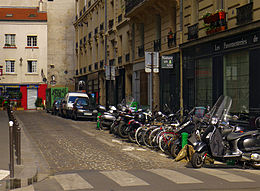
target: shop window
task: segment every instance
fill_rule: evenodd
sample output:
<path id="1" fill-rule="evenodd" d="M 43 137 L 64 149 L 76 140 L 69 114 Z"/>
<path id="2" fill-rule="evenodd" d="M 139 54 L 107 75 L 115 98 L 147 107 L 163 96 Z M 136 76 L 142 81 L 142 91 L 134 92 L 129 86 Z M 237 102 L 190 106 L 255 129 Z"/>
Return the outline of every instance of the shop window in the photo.
<path id="1" fill-rule="evenodd" d="M 231 112 L 237 113 L 238 112 L 248 113 L 249 103 L 249 55 L 248 51 L 243 51 L 239 52 L 230 54 L 224 56 L 224 95 L 230 96 L 232 99 L 232 103 Z"/>
<path id="2" fill-rule="evenodd" d="M 195 84 L 196 92 L 196 96 L 195 101 L 197 106 L 203 106 L 212 105 L 212 58 L 207 58 L 203 59 L 197 60 L 195 73 L 196 77 L 196 86 Z"/>
<path id="3" fill-rule="evenodd" d="M 15 71 L 15 61 L 13 60 L 6 60 L 6 73 L 14 73 Z"/>

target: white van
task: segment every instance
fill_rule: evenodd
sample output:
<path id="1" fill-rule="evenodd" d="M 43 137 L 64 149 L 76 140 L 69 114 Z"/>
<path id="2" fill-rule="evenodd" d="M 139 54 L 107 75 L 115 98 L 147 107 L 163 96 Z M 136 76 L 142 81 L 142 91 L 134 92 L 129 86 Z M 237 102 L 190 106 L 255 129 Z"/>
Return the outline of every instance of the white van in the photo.
<path id="1" fill-rule="evenodd" d="M 73 104 L 77 98 L 81 97 L 89 99 L 88 95 L 85 93 L 73 92 L 69 92 L 71 93 L 67 93 L 64 99 L 64 106 L 63 111 L 64 116 L 69 117 L 71 117 L 72 113 Z"/>

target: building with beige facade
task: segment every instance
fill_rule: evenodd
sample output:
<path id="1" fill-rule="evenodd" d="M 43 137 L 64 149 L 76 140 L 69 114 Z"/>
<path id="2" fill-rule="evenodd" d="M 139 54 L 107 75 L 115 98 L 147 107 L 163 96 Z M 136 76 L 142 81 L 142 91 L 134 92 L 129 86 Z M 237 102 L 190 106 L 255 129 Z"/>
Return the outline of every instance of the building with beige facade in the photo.
<path id="1" fill-rule="evenodd" d="M 260 102 L 259 98 L 260 94 L 259 78 L 260 68 L 258 63 L 260 52 L 260 1 L 256 0 L 206 0 L 200 1 L 194 0 L 192 1 L 183 1 L 183 44 L 181 44 L 181 48 L 183 56 L 183 80 L 184 100 L 185 104 L 190 106 L 199 105 L 211 105 L 216 101 L 219 96 L 223 94 L 231 97 L 233 101 L 231 111 L 234 113 L 240 113 L 249 114 L 252 119 L 256 115 L 260 115 Z"/>
<path id="2" fill-rule="evenodd" d="M 76 20 L 74 24 L 75 28 L 76 36 L 77 70 L 76 71 L 78 82 L 84 81 L 85 87 L 82 87 L 89 93 L 94 93 L 102 104 L 115 104 L 120 102 L 124 97 L 133 96 L 140 105 L 147 106 L 159 106 L 165 103 L 178 104 L 179 100 L 174 94 L 178 94 L 178 75 L 176 71 L 178 69 L 179 55 L 178 42 L 179 44 L 177 14 L 179 4 L 175 1 L 164 1 L 160 2 L 152 1 L 126 1 L 114 0 L 106 1 L 102 0 L 92 1 L 76 0 Z M 145 52 L 158 52 L 161 61 L 162 56 L 172 64 L 164 65 L 160 72 L 153 75 L 145 72 Z M 171 85 L 166 85 L 169 79 L 173 82 Z M 159 99 L 161 95 L 166 99 Z M 150 82 L 153 77 L 153 83 Z M 152 105 L 152 96 L 154 101 Z"/>
<path id="3" fill-rule="evenodd" d="M 130 44 L 130 30 L 128 21 L 124 16 L 124 1 L 119 1 L 91 0 L 87 1 L 83 0 L 76 0 L 75 11 L 76 19 L 74 23 L 76 37 L 75 47 L 77 67 L 76 70 L 76 75 L 77 83 L 76 88 L 80 90 L 85 90 L 96 98 L 96 100 L 102 104 L 114 104 L 120 102 L 126 95 L 131 94 L 131 85 L 132 81 L 131 77 L 130 54 L 131 47 Z"/>
<path id="4" fill-rule="evenodd" d="M 5 7 L 23 7 L 28 8 L 37 7 L 41 7 L 42 10 L 48 13 L 48 19 L 47 24 L 48 28 L 47 43 L 48 48 L 47 51 L 47 71 L 46 75 L 48 87 L 59 87 L 64 86 L 68 87 L 70 91 L 74 91 L 75 79 L 74 80 L 75 70 L 75 55 L 74 51 L 75 47 L 74 41 L 75 39 L 74 35 L 75 35 L 73 24 L 74 19 L 74 0 L 11 0 L 0 0 L 0 6 Z"/>
<path id="5" fill-rule="evenodd" d="M 44 82 L 46 80 L 47 68 L 47 13 L 38 8 L 20 8 L 0 7 L 0 23 L 1 27 L 0 32 L 0 41 L 1 45 L 0 56 L 1 60 L 0 65 L 1 74 L 0 79 L 0 96 L 9 95 L 12 100 L 17 98 L 10 95 L 19 95 L 18 92 L 22 92 L 22 98 L 20 103 L 23 108 L 30 109 L 34 109 L 37 97 L 45 98 L 45 90 L 47 86 Z"/>

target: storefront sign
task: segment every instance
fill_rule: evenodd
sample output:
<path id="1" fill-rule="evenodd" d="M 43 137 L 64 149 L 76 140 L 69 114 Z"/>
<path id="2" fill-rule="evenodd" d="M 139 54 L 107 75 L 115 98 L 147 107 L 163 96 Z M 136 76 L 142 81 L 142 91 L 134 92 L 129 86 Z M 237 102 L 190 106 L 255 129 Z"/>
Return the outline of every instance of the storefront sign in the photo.
<path id="1" fill-rule="evenodd" d="M 227 43 L 228 42 L 224 42 L 224 49 L 234 48 L 237 47 L 245 45 L 249 44 L 248 43 L 248 41 L 243 39 L 238 41 Z"/>
<path id="2" fill-rule="evenodd" d="M 170 69 L 174 68 L 173 57 L 174 56 L 162 56 L 161 61 L 161 68 L 168 69 Z"/>
<path id="3" fill-rule="evenodd" d="M 38 87 L 38 85 L 27 85 L 27 89 L 37 89 Z"/>

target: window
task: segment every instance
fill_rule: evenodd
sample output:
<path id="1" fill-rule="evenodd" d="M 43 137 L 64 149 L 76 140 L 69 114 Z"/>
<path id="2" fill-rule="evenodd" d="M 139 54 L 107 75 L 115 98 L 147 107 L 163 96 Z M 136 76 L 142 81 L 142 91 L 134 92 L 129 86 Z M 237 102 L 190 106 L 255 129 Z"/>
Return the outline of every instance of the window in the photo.
<path id="1" fill-rule="evenodd" d="M 27 46 L 30 47 L 36 47 L 37 45 L 37 36 L 27 36 Z"/>
<path id="2" fill-rule="evenodd" d="M 15 34 L 5 34 L 5 46 L 15 46 Z"/>
<path id="3" fill-rule="evenodd" d="M 6 73 L 14 73 L 15 71 L 15 61 L 13 60 L 6 60 Z"/>
<path id="4" fill-rule="evenodd" d="M 243 51 L 239 52 L 230 54 L 224 56 L 224 95 L 230 96 L 232 99 L 232 103 L 231 112 L 243 112 L 248 113 L 249 103 L 249 55 L 248 51 Z"/>
<path id="5" fill-rule="evenodd" d="M 28 60 L 28 73 L 36 73 L 37 71 L 37 61 L 35 60 Z"/>
<path id="6" fill-rule="evenodd" d="M 212 58 L 206 58 L 202 59 L 199 59 L 196 64 L 196 104 L 197 106 L 201 106 L 212 105 Z"/>

